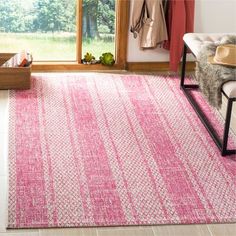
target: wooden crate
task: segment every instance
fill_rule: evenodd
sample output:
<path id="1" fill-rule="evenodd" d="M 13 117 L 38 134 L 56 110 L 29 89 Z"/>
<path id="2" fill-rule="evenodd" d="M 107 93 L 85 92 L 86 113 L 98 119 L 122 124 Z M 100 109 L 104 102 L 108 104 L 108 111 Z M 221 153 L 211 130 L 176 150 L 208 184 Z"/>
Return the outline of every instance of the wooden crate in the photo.
<path id="1" fill-rule="evenodd" d="M 3 64 L 13 56 L 16 55 L 13 53 L 0 53 L 0 88 L 1 90 L 6 89 L 21 89 L 19 90 L 29 89 L 30 87 L 31 68 L 31 64 L 29 67 L 1 67 L 2 63 Z"/>

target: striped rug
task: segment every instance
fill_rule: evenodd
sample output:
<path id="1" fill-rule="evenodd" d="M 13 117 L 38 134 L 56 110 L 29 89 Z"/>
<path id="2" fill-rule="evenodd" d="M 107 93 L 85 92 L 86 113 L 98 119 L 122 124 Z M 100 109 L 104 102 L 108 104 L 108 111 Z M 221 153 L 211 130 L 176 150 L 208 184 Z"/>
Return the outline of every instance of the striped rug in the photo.
<path id="1" fill-rule="evenodd" d="M 99 74 L 94 73 L 82 74 L 35 74 L 32 78 L 32 89 L 27 91 L 10 92 L 9 183 L 9 203 L 8 228 L 74 227 L 87 226 L 149 225 L 156 224 L 182 224 L 224 222 L 236 222 L 236 162 L 233 156 L 223 158 L 179 88 L 179 79 L 156 76 Z M 222 130 L 219 115 L 206 104 L 203 98 L 199 97 L 199 101 L 217 126 Z M 231 146 L 236 138 L 231 137 Z"/>

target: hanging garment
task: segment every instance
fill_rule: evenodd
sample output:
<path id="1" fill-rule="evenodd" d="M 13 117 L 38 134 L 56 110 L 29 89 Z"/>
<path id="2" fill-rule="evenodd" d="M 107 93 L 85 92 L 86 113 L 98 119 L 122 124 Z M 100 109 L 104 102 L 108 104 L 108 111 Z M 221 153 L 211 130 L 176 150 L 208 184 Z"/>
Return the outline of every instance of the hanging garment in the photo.
<path id="1" fill-rule="evenodd" d="M 162 0 L 134 0 L 133 4 L 132 19 L 131 31 L 136 38 L 139 33 L 140 41 L 140 48 L 151 48 L 155 47 L 160 43 L 168 39 L 167 34 L 165 19 L 162 3 Z"/>
<path id="2" fill-rule="evenodd" d="M 170 50 L 170 70 L 173 71 L 177 71 L 179 63 L 181 60 L 183 48 L 183 38 L 184 34 L 189 32 L 193 32 L 194 24 L 194 8 L 195 0 L 171 0 L 170 2 L 169 0 L 168 12 L 166 22 L 167 20 L 168 36 L 168 41 L 164 42 L 163 48 Z"/>

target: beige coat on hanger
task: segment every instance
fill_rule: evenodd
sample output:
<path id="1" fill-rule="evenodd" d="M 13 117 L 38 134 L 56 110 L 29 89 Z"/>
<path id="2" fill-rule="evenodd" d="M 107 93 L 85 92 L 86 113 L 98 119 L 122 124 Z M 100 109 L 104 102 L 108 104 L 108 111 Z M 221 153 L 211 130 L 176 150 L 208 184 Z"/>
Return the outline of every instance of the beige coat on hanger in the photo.
<path id="1" fill-rule="evenodd" d="M 162 0 L 133 0 L 132 16 L 131 21 L 131 32 L 133 32 L 135 38 L 139 33 L 140 41 L 140 48 L 149 48 L 156 47 L 160 43 L 168 39 L 165 18 L 162 4 Z"/>

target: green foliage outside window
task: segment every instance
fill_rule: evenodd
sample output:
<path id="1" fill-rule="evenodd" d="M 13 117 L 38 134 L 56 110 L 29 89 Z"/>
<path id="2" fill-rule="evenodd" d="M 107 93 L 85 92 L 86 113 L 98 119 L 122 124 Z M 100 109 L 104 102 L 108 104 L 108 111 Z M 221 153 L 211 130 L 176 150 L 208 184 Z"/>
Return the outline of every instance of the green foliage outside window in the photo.
<path id="1" fill-rule="evenodd" d="M 33 32 L 40 32 L 44 33 L 51 32 L 51 33 L 58 32 L 75 32 L 76 26 L 76 0 L 23 0 L 25 1 L 17 0 L 0 0 L 0 32 L 22 33 Z M 83 0 L 83 37 L 92 39 L 96 38 L 100 39 L 104 33 L 107 34 L 114 34 L 115 30 L 115 0 Z"/>

